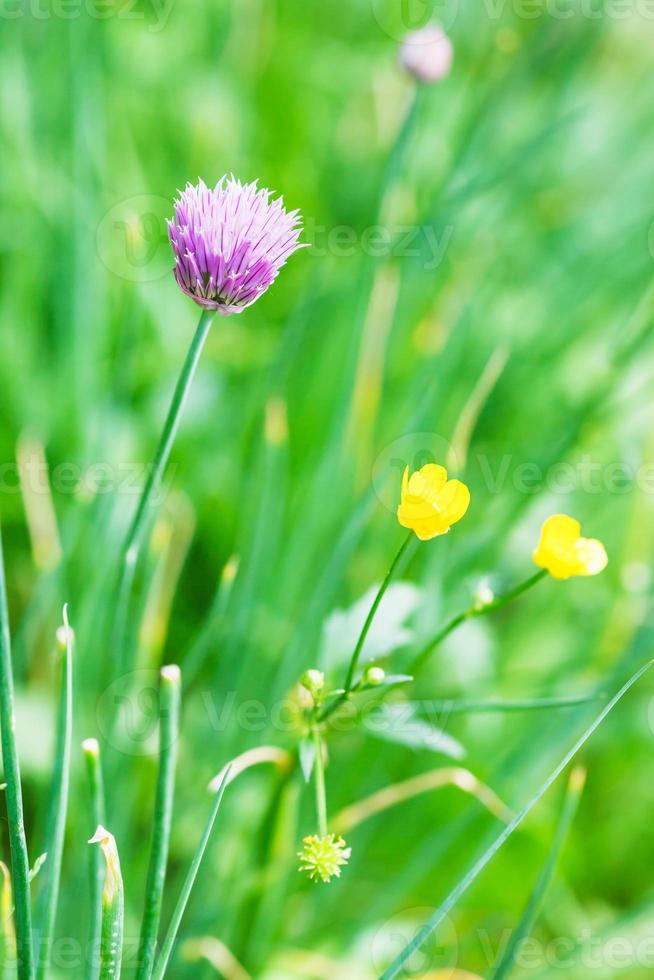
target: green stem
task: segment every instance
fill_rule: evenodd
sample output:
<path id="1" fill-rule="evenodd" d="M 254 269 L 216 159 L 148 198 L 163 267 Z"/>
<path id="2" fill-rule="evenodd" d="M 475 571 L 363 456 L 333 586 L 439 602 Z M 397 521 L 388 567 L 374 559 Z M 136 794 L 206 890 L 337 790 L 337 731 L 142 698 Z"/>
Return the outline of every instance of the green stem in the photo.
<path id="1" fill-rule="evenodd" d="M 388 193 L 399 176 L 403 168 L 405 156 L 411 137 L 417 121 L 421 105 L 427 85 L 416 85 L 388 158 L 383 174 L 379 192 L 377 216 L 377 221 L 381 220 L 383 216 L 384 204 Z"/>
<path id="2" fill-rule="evenodd" d="M 103 914 L 102 909 L 102 897 L 105 874 L 105 865 L 101 850 L 91 849 L 91 880 L 90 911 L 91 919 L 90 942 L 85 974 L 86 980 L 98 980 L 100 965 L 98 957 L 101 942 Z M 90 791 L 92 824 L 96 827 L 106 823 L 106 807 L 99 746 L 95 739 L 87 739 L 82 743 Z"/>
<path id="3" fill-rule="evenodd" d="M 0 735 L 6 787 L 6 799 L 15 909 L 17 952 L 17 980 L 33 980 L 34 970 L 30 900 L 29 863 L 24 826 L 21 780 L 14 728 L 15 721 L 14 708 L 13 676 L 2 543 L 0 536 Z"/>
<path id="4" fill-rule="evenodd" d="M 314 765 L 317 818 L 319 835 L 323 837 L 327 835 L 327 814 L 325 780 L 323 745 L 321 737 L 316 728 L 312 726 L 312 734 L 315 750 L 315 760 Z"/>
<path id="5" fill-rule="evenodd" d="M 61 875 L 62 860 L 69 794 L 73 707 L 73 666 L 72 633 L 68 620 L 67 607 L 64 605 L 63 618 L 65 636 L 63 641 L 65 645 L 58 716 L 55 754 L 48 811 L 50 816 L 46 841 L 47 865 L 46 870 L 47 880 L 42 899 L 41 911 L 36 932 L 39 939 L 36 975 L 38 980 L 44 980 L 48 972 L 51 946 L 56 917 Z"/>
<path id="6" fill-rule="evenodd" d="M 149 473 L 122 548 L 112 635 L 111 653 L 122 667 L 127 666 L 127 654 L 125 648 L 127 612 L 139 554 L 149 526 L 149 512 L 155 493 L 159 489 L 181 419 L 182 413 L 215 312 L 203 310 L 175 388 L 153 463 Z"/>
<path id="7" fill-rule="evenodd" d="M 484 615 L 505 605 L 525 592 L 544 578 L 548 574 L 546 570 L 541 569 L 508 592 L 495 598 L 487 604 L 475 604 L 452 618 L 425 646 L 410 663 L 409 669 L 415 672 L 422 667 L 425 661 L 444 640 L 448 636 L 460 625 L 465 621 Z"/>
<path id="8" fill-rule="evenodd" d="M 118 852 L 115 837 L 100 825 L 90 843 L 99 844 L 106 863 L 106 869 L 102 900 L 102 918 L 99 980 L 119 980 L 121 972 L 123 948 L 124 924 L 124 898 L 123 883 Z"/>
<path id="9" fill-rule="evenodd" d="M 363 648 L 373 621 L 385 593 L 410 543 L 415 540 L 413 531 L 409 531 L 393 560 L 371 606 L 358 639 L 350 661 L 344 684 L 344 689 L 341 695 L 329 704 L 317 718 L 322 722 L 341 706 L 351 695 L 355 685 L 354 678 L 360 657 Z"/>
<path id="10" fill-rule="evenodd" d="M 178 931 L 208 843 L 220 806 L 231 769 L 228 765 L 217 791 L 214 803 L 202 837 L 192 861 L 175 908 L 174 912 L 163 942 L 160 954 L 157 960 L 153 975 L 154 980 L 162 980 L 165 975 L 177 936 Z"/>
<path id="11" fill-rule="evenodd" d="M 160 674 L 160 756 L 154 815 L 152 846 L 149 865 L 138 962 L 137 980 L 150 980 L 154 966 L 168 856 L 172 818 L 175 775 L 178 742 L 181 689 L 181 676 L 179 668 L 175 665 L 163 667 Z"/>

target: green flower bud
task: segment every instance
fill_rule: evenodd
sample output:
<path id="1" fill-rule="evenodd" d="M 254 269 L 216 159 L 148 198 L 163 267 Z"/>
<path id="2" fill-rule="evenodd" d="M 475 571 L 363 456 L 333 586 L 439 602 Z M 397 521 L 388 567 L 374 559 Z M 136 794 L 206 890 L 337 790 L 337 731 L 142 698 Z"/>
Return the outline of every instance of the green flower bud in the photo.
<path id="1" fill-rule="evenodd" d="M 379 667 L 369 667 L 364 674 L 363 680 L 366 685 L 375 686 L 381 685 L 384 681 L 386 677 L 385 671 Z"/>

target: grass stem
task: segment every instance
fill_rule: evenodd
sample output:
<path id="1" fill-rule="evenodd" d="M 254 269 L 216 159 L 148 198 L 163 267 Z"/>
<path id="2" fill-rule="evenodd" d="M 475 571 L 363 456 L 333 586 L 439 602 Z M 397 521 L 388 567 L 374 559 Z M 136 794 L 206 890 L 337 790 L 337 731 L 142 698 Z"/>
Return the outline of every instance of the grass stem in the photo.
<path id="1" fill-rule="evenodd" d="M 105 874 L 105 866 L 101 850 L 93 849 L 91 853 L 90 906 L 91 923 L 89 948 L 90 954 L 87 959 L 85 978 L 89 980 L 98 980 L 100 967 L 98 952 L 100 948 L 102 929 L 102 896 Z M 82 743 L 90 792 L 92 825 L 96 827 L 106 824 L 106 807 L 99 745 L 96 739 L 90 738 Z"/>
<path id="2" fill-rule="evenodd" d="M 73 711 L 73 636 L 68 620 L 67 606 L 63 608 L 63 633 L 58 642 L 63 648 L 62 672 L 54 762 L 49 799 L 49 819 L 45 850 L 47 854 L 46 880 L 36 932 L 38 939 L 38 959 L 36 971 L 37 980 L 44 980 L 49 971 L 50 952 L 57 911 L 69 793 Z"/>
<path id="3" fill-rule="evenodd" d="M 34 980 L 34 966 L 30 896 L 29 863 L 24 824 L 22 794 L 19 763 L 15 737 L 15 722 L 13 676 L 2 542 L 0 536 L 0 735 L 6 787 L 6 800 L 13 886 L 17 951 L 17 980 Z"/>
<path id="4" fill-rule="evenodd" d="M 148 873 L 138 961 L 137 980 L 150 980 L 154 966 L 169 847 L 173 808 L 173 802 L 178 739 L 181 690 L 181 672 L 175 664 L 162 668 L 160 675 L 160 729 L 159 766 L 154 813 L 152 845 Z"/>
<path id="5" fill-rule="evenodd" d="M 203 834 L 186 877 L 162 945 L 161 951 L 157 960 L 153 975 L 154 980 L 163 980 L 172 954 L 181 922 L 187 905 L 219 810 L 226 785 L 229 778 L 230 769 L 226 768 L 221 783 L 216 793 L 215 800 Z"/>

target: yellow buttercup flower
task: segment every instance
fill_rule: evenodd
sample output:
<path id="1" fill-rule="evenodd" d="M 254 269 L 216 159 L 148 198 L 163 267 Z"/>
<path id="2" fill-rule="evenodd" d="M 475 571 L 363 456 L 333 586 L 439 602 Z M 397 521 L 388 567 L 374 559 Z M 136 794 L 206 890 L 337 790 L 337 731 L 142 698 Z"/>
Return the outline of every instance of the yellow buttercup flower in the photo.
<path id="1" fill-rule="evenodd" d="M 598 574 L 606 567 L 608 560 L 604 545 L 598 540 L 581 537 L 581 528 L 579 522 L 567 515 L 553 515 L 544 522 L 538 546 L 533 554 L 533 560 L 538 566 L 547 570 L 556 579 L 566 579 L 573 576 L 590 576 Z"/>
<path id="2" fill-rule="evenodd" d="M 402 484 L 401 499 L 397 512 L 398 521 L 402 526 L 412 530 L 422 540 L 427 540 L 446 533 L 450 527 L 464 516 L 469 506 L 470 494 L 468 487 L 459 480 L 448 480 L 446 468 L 436 464 L 427 464 L 419 470 L 410 475 L 408 465 L 404 471 Z"/>

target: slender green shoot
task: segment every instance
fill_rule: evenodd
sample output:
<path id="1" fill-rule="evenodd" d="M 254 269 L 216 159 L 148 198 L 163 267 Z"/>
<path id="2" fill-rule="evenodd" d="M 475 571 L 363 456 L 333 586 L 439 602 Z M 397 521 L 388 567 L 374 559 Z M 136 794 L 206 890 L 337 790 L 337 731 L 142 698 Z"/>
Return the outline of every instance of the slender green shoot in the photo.
<path id="1" fill-rule="evenodd" d="M 492 700 L 458 699 L 454 700 L 445 699 L 430 701 L 430 713 L 441 714 L 445 717 L 455 714 L 484 714 L 507 713 L 560 709 L 566 709 L 597 701 L 602 699 L 602 695 L 595 693 L 575 696 L 546 697 Z"/>
<path id="2" fill-rule="evenodd" d="M 178 740 L 181 690 L 181 673 L 178 666 L 170 665 L 162 668 L 160 674 L 160 728 L 159 767 L 155 803 L 152 844 L 148 873 L 138 961 L 137 980 L 150 980 L 154 966 L 169 847 L 173 808 L 173 802 Z"/>
<path id="3" fill-rule="evenodd" d="M 34 980 L 34 966 L 30 896 L 29 863 L 24 824 L 22 794 L 19 763 L 15 735 L 15 722 L 13 676 L 2 542 L 0 535 L 0 736 L 6 788 L 6 801 L 15 910 L 15 921 L 17 952 L 17 980 Z"/>
<path id="4" fill-rule="evenodd" d="M 90 907 L 91 921 L 89 955 L 87 959 L 85 976 L 87 980 L 98 980 L 100 968 L 99 954 L 101 942 L 103 912 L 102 907 L 102 897 L 105 875 L 105 864 L 101 850 L 94 847 L 91 852 L 90 873 Z M 106 807 L 99 745 L 96 739 L 90 738 L 82 743 L 90 792 L 92 826 L 103 826 L 106 822 Z"/>
<path id="5" fill-rule="evenodd" d="M 410 669 L 414 671 L 418 670 L 441 643 L 459 626 L 464 622 L 470 619 L 485 615 L 507 604 L 531 588 L 540 581 L 548 574 L 545 569 L 541 569 L 505 594 L 500 595 L 485 603 L 475 602 L 467 609 L 453 617 L 423 648 L 410 662 Z"/>
<path id="6" fill-rule="evenodd" d="M 516 928 L 512 933 L 509 942 L 505 948 L 501 959 L 488 980 L 504 980 L 511 972 L 520 943 L 527 937 L 536 919 L 542 900 L 554 874 L 560 853 L 575 815 L 584 786 L 586 773 L 582 767 L 576 767 L 571 773 L 564 802 L 558 824 L 547 859 L 542 869 L 523 914 Z"/>
<path id="7" fill-rule="evenodd" d="M 207 847 L 232 767 L 228 767 L 225 771 L 220 785 L 217 790 L 213 806 L 202 836 L 183 885 L 159 954 L 153 974 L 154 980 L 163 980 L 173 951 L 180 925 L 204 855 Z"/>
<path id="8" fill-rule="evenodd" d="M 392 980 L 400 974 L 407 961 L 441 923 L 514 831 L 521 825 L 524 820 L 620 700 L 651 666 L 653 662 L 649 661 L 629 679 L 597 716 L 553 770 L 531 798 L 503 830 L 484 853 L 464 876 L 445 900 L 435 911 L 429 919 L 416 933 L 382 975 L 380 980 Z"/>
<path id="9" fill-rule="evenodd" d="M 67 606 L 63 607 L 63 626 L 57 637 L 57 643 L 63 654 L 61 683 L 53 770 L 50 789 L 48 813 L 49 819 L 45 849 L 47 856 L 46 878 L 39 915 L 35 930 L 39 940 L 36 974 L 38 980 L 43 980 L 48 973 L 51 947 L 57 911 L 69 793 L 73 713 L 73 633 L 69 623 Z"/>
<path id="10" fill-rule="evenodd" d="M 321 838 L 327 836 L 327 814 L 325 780 L 323 746 L 321 736 L 314 726 L 312 734 L 315 750 L 315 758 L 314 765 L 317 819 L 318 821 L 318 831 Z"/>
<path id="11" fill-rule="evenodd" d="M 102 919 L 99 980 L 119 980 L 121 974 L 124 930 L 124 894 L 122 877 L 118 852 L 114 836 L 100 825 L 88 843 L 99 844 L 105 860 L 106 870 L 102 898 Z"/>
<path id="12" fill-rule="evenodd" d="M 361 654 L 371 626 L 386 591 L 404 555 L 412 541 L 416 541 L 413 531 L 409 531 L 395 556 L 377 593 L 369 611 L 352 654 L 343 686 L 343 691 L 337 698 L 324 708 L 319 716 L 319 720 L 323 721 L 339 708 L 341 704 L 348 700 L 355 686 L 355 675 Z"/>
<path id="13" fill-rule="evenodd" d="M 122 670 L 128 666 L 128 656 L 125 647 L 128 608 L 139 554 L 150 524 L 151 505 L 161 483 L 180 423 L 182 413 L 214 315 L 213 311 L 203 311 L 190 346 L 175 388 L 153 463 L 150 469 L 122 548 L 112 633 L 112 649 Z"/>

